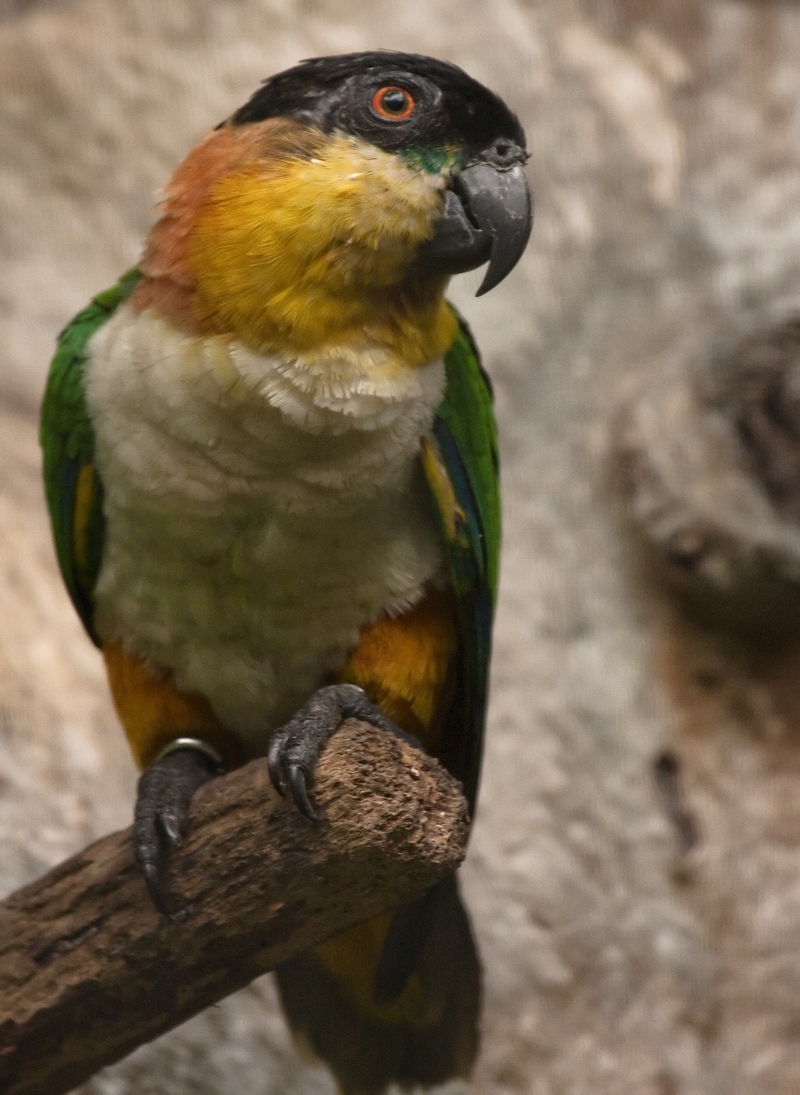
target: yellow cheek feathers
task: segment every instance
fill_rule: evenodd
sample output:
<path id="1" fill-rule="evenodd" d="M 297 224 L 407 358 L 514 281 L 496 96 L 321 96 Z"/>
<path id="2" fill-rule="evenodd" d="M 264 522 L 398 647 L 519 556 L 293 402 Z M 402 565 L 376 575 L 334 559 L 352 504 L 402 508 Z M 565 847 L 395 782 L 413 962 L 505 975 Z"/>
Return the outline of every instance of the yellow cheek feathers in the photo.
<path id="1" fill-rule="evenodd" d="M 340 134 L 321 142 L 318 153 L 310 158 L 259 159 L 218 180 L 200 211 L 190 235 L 188 259 L 196 289 L 194 308 L 196 322 L 207 332 L 235 334 L 261 352 L 317 352 L 327 344 L 355 348 L 377 340 L 406 365 L 427 362 L 445 352 L 455 336 L 455 319 L 443 300 L 445 278 L 432 283 L 409 273 L 419 244 L 429 236 L 442 199 L 438 177 L 411 170 L 396 158 L 361 141 Z"/>

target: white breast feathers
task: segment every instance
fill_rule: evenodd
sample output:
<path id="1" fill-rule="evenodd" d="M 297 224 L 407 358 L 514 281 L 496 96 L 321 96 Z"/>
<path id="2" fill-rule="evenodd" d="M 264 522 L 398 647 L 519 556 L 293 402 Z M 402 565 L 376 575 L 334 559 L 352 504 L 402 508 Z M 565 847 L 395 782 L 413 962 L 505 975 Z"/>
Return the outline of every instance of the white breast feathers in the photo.
<path id="1" fill-rule="evenodd" d="M 102 568 L 96 591 L 98 629 L 103 636 L 122 641 L 128 650 L 173 673 L 180 687 L 206 695 L 222 722 L 258 750 L 277 726 L 344 662 L 363 628 L 384 612 L 400 612 L 420 598 L 425 585 L 441 574 L 443 556 L 432 504 L 418 461 L 420 439 L 429 431 L 444 389 L 443 361 L 402 369 L 377 349 L 292 361 L 259 355 L 229 337 L 191 337 L 151 312 L 137 314 L 125 304 L 92 339 L 86 374 L 87 395 L 96 433 L 98 468 L 104 484 L 107 526 Z"/>

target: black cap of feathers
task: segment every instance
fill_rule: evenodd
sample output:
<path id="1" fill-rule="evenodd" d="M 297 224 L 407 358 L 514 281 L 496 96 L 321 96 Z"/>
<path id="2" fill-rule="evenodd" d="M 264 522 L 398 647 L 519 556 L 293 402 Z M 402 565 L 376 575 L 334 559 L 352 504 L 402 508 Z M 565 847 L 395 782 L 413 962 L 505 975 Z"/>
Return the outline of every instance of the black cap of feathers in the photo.
<path id="1" fill-rule="evenodd" d="M 328 133 L 340 130 L 368 140 L 387 151 L 451 143 L 477 152 L 502 137 L 525 149 L 525 137 L 521 125 L 502 99 L 455 65 L 422 55 L 383 51 L 374 51 L 311 59 L 267 79 L 257 92 L 224 124 L 238 126 L 275 117 L 291 117 Z M 402 87 L 414 98 L 415 108 L 409 119 L 400 120 L 380 118 L 371 107 L 374 94 L 384 87 Z"/>

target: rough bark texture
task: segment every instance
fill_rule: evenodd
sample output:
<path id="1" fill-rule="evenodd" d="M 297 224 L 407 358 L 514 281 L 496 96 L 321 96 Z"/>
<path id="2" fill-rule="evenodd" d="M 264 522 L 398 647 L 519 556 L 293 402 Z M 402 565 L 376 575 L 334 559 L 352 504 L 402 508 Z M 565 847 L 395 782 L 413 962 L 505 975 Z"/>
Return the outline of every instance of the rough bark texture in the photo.
<path id="1" fill-rule="evenodd" d="M 528 132 L 537 220 L 527 256 L 503 286 L 475 301 L 479 274 L 456 279 L 453 295 L 473 326 L 495 384 L 503 452 L 505 533 L 488 740 L 481 797 L 463 877 L 486 970 L 483 1050 L 472 1081 L 475 1092 L 547 1095 L 795 1095 L 800 1087 L 800 910 L 798 899 L 800 768 L 796 579 L 783 564 L 768 584 L 782 617 L 761 616 L 772 645 L 752 637 L 752 566 L 706 609 L 706 571 L 689 572 L 710 522 L 724 559 L 785 558 L 793 517 L 776 503 L 732 423 L 737 411 L 703 380 L 723 344 L 777 323 L 800 304 L 800 4 L 738 0 L 381 0 L 367 7 L 330 0 L 67 0 L 58 4 L 10 4 L 0 30 L 0 318 L 4 359 L 0 544 L 0 696 L 5 714 L 0 735 L 0 869 L 7 892 L 130 816 L 133 772 L 107 700 L 99 661 L 81 634 L 55 574 L 38 490 L 32 407 L 59 325 L 135 260 L 150 217 L 150 195 L 207 127 L 239 106 L 264 76 L 303 57 L 382 45 L 452 58 L 499 91 L 517 109 Z M 283 1028 L 270 981 L 261 980 L 90 1081 L 82 1095 L 328 1095 L 330 1078 L 299 1063 Z M 671 524 L 657 522 L 666 495 Z M 698 839 L 687 846 L 685 813 Z"/>
<path id="2" fill-rule="evenodd" d="M 201 787 L 193 800 L 187 839 L 170 861 L 169 888 L 176 915 L 170 923 L 152 907 L 134 860 L 130 829 L 107 836 L 0 904 L 0 1089 L 7 1095 L 60 1095 L 110 1063 L 333 934 L 417 896 L 461 864 L 468 830 L 467 807 L 458 783 L 430 757 L 364 724 L 350 721 L 334 736 L 318 767 L 313 792 L 320 823 L 312 825 L 272 789 L 264 759 Z"/>

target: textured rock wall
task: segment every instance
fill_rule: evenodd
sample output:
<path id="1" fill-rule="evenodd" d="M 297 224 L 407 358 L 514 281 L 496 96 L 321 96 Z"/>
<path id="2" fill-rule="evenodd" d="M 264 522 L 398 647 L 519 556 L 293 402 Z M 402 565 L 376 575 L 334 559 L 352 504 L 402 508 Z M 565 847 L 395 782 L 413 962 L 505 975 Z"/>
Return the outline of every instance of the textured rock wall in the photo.
<path id="1" fill-rule="evenodd" d="M 800 6 L 738 0 L 510 0 L 342 5 L 330 0 L 64 0 L 0 4 L 0 677 L 0 885 L 8 891 L 130 816 L 134 774 L 110 707 L 97 654 L 82 635 L 55 573 L 38 482 L 34 408 L 57 329 L 96 291 L 134 262 L 151 214 L 152 193 L 202 133 L 243 101 L 264 75 L 310 55 L 381 46 L 450 57 L 503 94 L 527 127 L 538 218 L 526 260 L 502 287 L 476 302 L 477 274 L 462 277 L 452 293 L 473 324 L 495 382 L 503 445 L 506 527 L 489 738 L 481 803 L 464 878 L 486 967 L 485 1039 L 473 1089 L 541 1095 L 794 1095 L 800 1086 L 799 784 L 794 613 L 742 627 L 736 580 L 707 612 L 705 578 L 686 564 L 700 527 L 752 542 L 767 510 L 740 502 L 760 490 L 717 404 L 712 408 L 699 381 L 720 341 L 776 321 L 798 306 L 800 242 Z M 298 1062 L 265 979 L 98 1076 L 83 1095 L 245 1095 L 332 1091 L 327 1074 Z M 795 581 L 784 567 L 774 600 L 791 607 Z"/>

